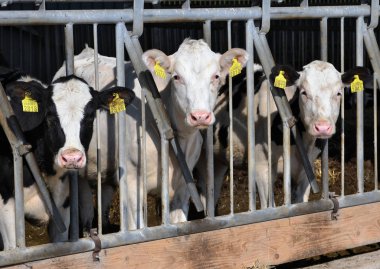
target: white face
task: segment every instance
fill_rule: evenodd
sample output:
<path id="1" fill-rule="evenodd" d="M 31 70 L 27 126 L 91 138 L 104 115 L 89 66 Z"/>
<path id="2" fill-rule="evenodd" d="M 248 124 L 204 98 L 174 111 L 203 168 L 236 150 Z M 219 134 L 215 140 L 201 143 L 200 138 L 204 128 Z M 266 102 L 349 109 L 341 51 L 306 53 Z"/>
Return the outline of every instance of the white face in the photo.
<path id="1" fill-rule="evenodd" d="M 300 92 L 299 102 L 302 121 L 306 129 L 309 134 L 318 138 L 329 138 L 334 134 L 336 129 L 335 124 L 339 115 L 341 98 L 343 86 L 340 73 L 331 64 L 320 61 L 313 61 L 313 62 L 305 66 L 302 72 L 297 84 L 299 88 Z"/>
<path id="2" fill-rule="evenodd" d="M 172 66 L 171 70 L 172 84 L 172 92 L 178 105 L 186 115 L 185 122 L 190 126 L 199 128 L 206 127 L 213 124 L 215 120 L 213 109 L 215 105 L 217 94 L 221 84 L 221 68 L 219 63 L 220 55 L 211 51 L 205 43 L 189 43 L 191 44 L 182 45 L 178 51 L 172 57 Z"/>
<path id="3" fill-rule="evenodd" d="M 86 156 L 84 147 L 80 137 L 81 131 L 81 123 L 85 115 L 85 108 L 92 98 L 89 86 L 80 80 L 74 79 L 59 83 L 55 83 L 53 87 L 53 92 L 52 99 L 55 105 L 61 128 L 64 135 L 64 144 L 59 148 L 58 153 L 55 157 L 55 163 L 60 167 L 70 169 L 74 169 L 83 168 L 86 163 Z M 58 139 L 63 142 L 62 138 Z"/>

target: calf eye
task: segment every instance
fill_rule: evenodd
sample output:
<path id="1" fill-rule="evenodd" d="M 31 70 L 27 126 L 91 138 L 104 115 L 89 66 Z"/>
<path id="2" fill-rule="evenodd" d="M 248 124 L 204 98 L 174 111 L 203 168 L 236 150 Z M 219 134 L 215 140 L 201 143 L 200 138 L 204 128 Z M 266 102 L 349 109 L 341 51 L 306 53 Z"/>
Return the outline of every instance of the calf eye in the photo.
<path id="1" fill-rule="evenodd" d="M 343 93 L 339 92 L 338 91 L 337 96 L 342 96 L 342 94 Z"/>
<path id="2" fill-rule="evenodd" d="M 216 78 L 216 80 L 220 78 L 220 76 L 219 75 L 215 75 L 214 78 L 215 80 Z"/>
<path id="3" fill-rule="evenodd" d="M 177 74 L 173 76 L 173 79 L 176 80 L 180 80 L 180 78 Z"/>
<path id="4" fill-rule="evenodd" d="M 306 97 L 307 97 L 307 95 L 306 90 L 305 92 L 304 90 L 300 92 L 301 94 L 302 95 Z"/>

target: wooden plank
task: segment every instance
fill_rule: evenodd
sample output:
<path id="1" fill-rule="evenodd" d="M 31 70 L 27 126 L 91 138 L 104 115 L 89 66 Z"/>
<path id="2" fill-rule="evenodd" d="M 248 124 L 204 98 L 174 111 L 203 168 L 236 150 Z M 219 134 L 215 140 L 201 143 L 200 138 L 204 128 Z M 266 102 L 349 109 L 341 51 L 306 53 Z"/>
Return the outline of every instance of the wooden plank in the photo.
<path id="1" fill-rule="evenodd" d="M 93 262 L 91 252 L 26 263 L 12 268 L 111 268 L 244 268 L 254 265 L 257 260 L 262 264 L 269 264 L 274 265 L 336 251 L 373 243 L 380 241 L 380 202 L 366 205 L 342 209 L 338 220 L 331 220 L 331 212 L 325 212 L 260 223 L 196 234 L 113 248 L 102 250 L 100 254 L 100 262 Z"/>

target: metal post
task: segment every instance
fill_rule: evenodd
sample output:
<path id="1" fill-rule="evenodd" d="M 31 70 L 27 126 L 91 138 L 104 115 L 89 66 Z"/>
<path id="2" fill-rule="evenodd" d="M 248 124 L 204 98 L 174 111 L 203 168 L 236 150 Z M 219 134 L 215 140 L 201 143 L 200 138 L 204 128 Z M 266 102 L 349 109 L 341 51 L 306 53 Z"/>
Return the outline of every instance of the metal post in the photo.
<path id="1" fill-rule="evenodd" d="M 66 63 L 66 74 L 69 75 L 74 74 L 74 46 L 73 29 L 73 25 L 72 23 L 68 23 L 65 27 L 65 43 Z"/>
<path id="2" fill-rule="evenodd" d="M 161 140 L 161 167 L 162 179 L 161 192 L 162 220 L 162 224 L 166 225 L 170 224 L 170 213 L 169 192 L 169 156 L 168 151 L 169 153 L 169 142 L 162 135 Z"/>
<path id="3" fill-rule="evenodd" d="M 230 192 L 230 214 L 234 214 L 234 174 L 233 155 L 234 151 L 233 134 L 234 133 L 233 128 L 233 102 L 232 81 L 232 77 L 229 76 L 229 105 L 229 139 L 229 170 Z M 228 45 L 228 49 L 231 49 L 232 45 L 231 36 L 231 20 L 227 20 L 227 31 Z"/>
<path id="4" fill-rule="evenodd" d="M 100 112 L 98 109 L 96 112 L 96 118 L 97 148 L 97 196 L 98 224 L 98 228 L 97 232 L 100 236 L 102 233 L 102 216 L 103 218 L 102 211 L 102 190 L 101 167 L 101 150 L 100 146 L 101 142 L 100 135 Z M 98 39 L 97 28 L 98 24 L 96 22 L 93 26 L 94 51 L 94 59 L 95 81 L 95 90 L 99 92 L 99 77 L 98 54 Z"/>
<path id="5" fill-rule="evenodd" d="M 341 197 L 343 198 L 345 194 L 345 127 L 344 123 L 345 115 L 345 94 L 343 89 L 342 93 L 341 106 Z M 344 17 L 342 17 L 340 21 L 340 43 L 341 49 L 340 51 L 341 67 L 340 69 L 343 74 L 345 69 L 344 66 Z"/>
<path id="6" fill-rule="evenodd" d="M 118 168 L 119 172 L 120 206 L 120 229 L 122 232 L 127 230 L 128 217 L 126 205 L 128 200 L 127 193 L 127 185 L 126 170 L 127 172 L 126 159 L 126 115 L 123 111 L 122 113 L 118 113 L 118 142 L 118 161 L 119 159 Z M 116 24 L 116 55 L 117 67 L 116 71 L 117 75 L 117 86 L 125 87 L 125 76 L 124 53 L 124 30 L 125 24 L 120 22 Z M 138 194 L 138 201 L 140 201 L 141 195 L 139 186 L 136 186 Z M 137 227 L 141 226 L 141 220 L 137 219 Z M 138 205 L 137 210 L 140 211 L 139 207 Z M 137 203 L 140 205 L 140 202 Z"/>
<path id="7" fill-rule="evenodd" d="M 206 186 L 207 194 L 207 202 L 206 211 L 208 217 L 214 217 L 215 215 L 214 180 L 214 163 L 213 140 L 213 126 L 209 126 L 207 129 L 206 142 L 207 167 L 207 182 Z M 211 48 L 211 20 L 206 20 L 203 25 L 203 29 L 204 39 Z"/>
<path id="8" fill-rule="evenodd" d="M 23 181 L 23 160 L 16 148 L 13 148 L 13 152 L 14 174 L 14 180 L 15 202 L 15 219 L 16 243 L 17 247 L 25 247 L 25 231 L 24 208 L 24 204 Z"/>
<path id="9" fill-rule="evenodd" d="M 359 92 L 355 94 L 357 98 L 356 100 L 357 124 L 357 173 L 358 182 L 357 184 L 358 190 L 359 194 L 364 192 L 364 166 L 363 168 L 364 160 L 364 143 L 363 109 L 363 92 Z M 362 15 L 356 19 L 356 62 L 357 66 L 363 66 L 363 25 L 364 21 Z"/>
<path id="10" fill-rule="evenodd" d="M 256 189 L 255 166 L 255 121 L 253 108 L 254 106 L 254 86 L 253 63 L 254 54 L 253 45 L 253 31 L 254 25 L 253 20 L 248 20 L 246 23 L 246 48 L 249 55 L 246 67 L 247 81 L 247 98 L 248 116 L 247 120 L 248 132 L 248 181 L 249 207 L 249 211 L 256 211 Z"/>
<path id="11" fill-rule="evenodd" d="M 374 188 L 376 192 L 378 189 L 378 149 L 379 151 L 378 144 L 378 105 L 377 107 L 378 101 L 378 88 L 377 81 L 379 78 L 379 74 L 375 72 L 374 75 L 374 125 L 374 178 L 375 186 Z"/>
<path id="12" fill-rule="evenodd" d="M 323 141 L 323 145 L 321 161 L 322 172 L 323 192 L 323 198 L 325 199 L 329 199 L 329 184 L 328 163 L 328 141 L 329 140 L 325 139 Z M 326 17 L 325 17 L 321 19 L 320 26 L 321 48 L 321 60 L 323 61 L 327 61 L 328 57 L 328 51 L 327 47 L 328 39 L 328 31 L 327 33 L 328 22 Z"/>

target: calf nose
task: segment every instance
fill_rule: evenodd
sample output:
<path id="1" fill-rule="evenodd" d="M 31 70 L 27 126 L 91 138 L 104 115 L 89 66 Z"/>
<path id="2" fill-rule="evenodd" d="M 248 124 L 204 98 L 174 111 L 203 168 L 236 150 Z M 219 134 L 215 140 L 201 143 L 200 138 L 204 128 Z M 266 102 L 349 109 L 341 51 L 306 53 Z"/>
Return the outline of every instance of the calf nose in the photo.
<path id="1" fill-rule="evenodd" d="M 84 155 L 82 151 L 75 149 L 65 149 L 61 154 L 61 163 L 64 168 L 71 169 L 75 169 L 82 168 L 84 164 Z"/>
<path id="2" fill-rule="evenodd" d="M 190 124 L 193 126 L 206 125 L 210 125 L 212 119 L 211 114 L 211 112 L 198 110 L 200 111 L 194 111 L 190 113 Z"/>
<path id="3" fill-rule="evenodd" d="M 314 129 L 317 135 L 331 135 L 333 130 L 332 126 L 329 122 L 325 121 L 318 121 L 320 122 L 316 122 L 314 126 Z"/>

